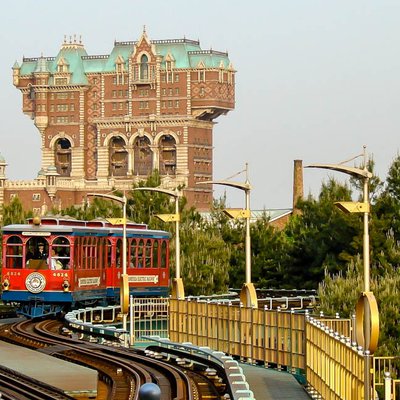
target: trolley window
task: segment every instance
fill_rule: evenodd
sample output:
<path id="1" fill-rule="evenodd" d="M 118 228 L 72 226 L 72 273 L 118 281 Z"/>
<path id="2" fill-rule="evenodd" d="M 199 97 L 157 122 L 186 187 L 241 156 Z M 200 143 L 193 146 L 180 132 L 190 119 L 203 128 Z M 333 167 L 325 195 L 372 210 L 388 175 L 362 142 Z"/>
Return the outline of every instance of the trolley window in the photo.
<path id="1" fill-rule="evenodd" d="M 70 244 L 69 240 L 65 237 L 58 237 L 53 241 L 52 246 L 52 250 L 53 248 L 54 252 L 52 256 L 55 262 L 60 262 L 62 265 L 62 269 L 69 269 L 70 267 Z"/>
<path id="2" fill-rule="evenodd" d="M 159 242 L 158 240 L 154 240 L 153 245 L 153 268 L 158 268 L 159 266 Z"/>
<path id="3" fill-rule="evenodd" d="M 116 266 L 117 268 L 121 268 L 122 264 L 123 245 L 123 243 L 121 239 L 118 239 L 116 245 Z"/>
<path id="4" fill-rule="evenodd" d="M 145 255 L 145 267 L 147 268 L 151 268 L 152 266 L 152 240 L 148 239 L 146 242 Z"/>
<path id="5" fill-rule="evenodd" d="M 22 258 L 23 250 L 23 246 L 22 239 L 17 236 L 12 236 L 8 238 L 6 245 L 6 268 L 22 268 L 22 264 L 23 256 Z"/>
<path id="6" fill-rule="evenodd" d="M 138 243 L 137 250 L 137 262 L 136 267 L 139 268 L 143 268 L 144 266 L 144 258 L 143 260 L 144 254 L 144 240 L 142 239 L 140 239 Z"/>
<path id="7" fill-rule="evenodd" d="M 25 245 L 25 262 L 26 268 L 33 269 L 47 269 L 48 267 L 49 246 L 47 241 L 42 238 L 36 237 L 32 237 L 28 239 Z"/>
<path id="8" fill-rule="evenodd" d="M 107 262 L 106 267 L 112 268 L 112 244 L 110 240 L 108 238 L 107 242 L 106 257 Z"/>
<path id="9" fill-rule="evenodd" d="M 167 243 L 165 240 L 162 242 L 161 249 L 161 265 L 159 265 L 163 268 L 165 268 L 167 267 L 168 251 Z"/>

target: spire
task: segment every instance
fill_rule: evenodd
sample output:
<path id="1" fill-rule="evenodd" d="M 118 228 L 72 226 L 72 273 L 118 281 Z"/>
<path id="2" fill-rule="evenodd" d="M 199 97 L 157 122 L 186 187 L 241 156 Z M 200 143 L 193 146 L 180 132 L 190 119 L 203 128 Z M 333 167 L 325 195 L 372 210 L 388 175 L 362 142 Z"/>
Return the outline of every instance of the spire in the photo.
<path id="1" fill-rule="evenodd" d="M 84 46 L 82 40 L 82 35 L 79 35 L 79 41 L 78 39 L 78 35 L 76 34 L 72 35 L 69 35 L 69 40 L 68 42 L 67 35 L 64 35 L 64 40 L 62 45 L 62 49 L 72 49 L 83 48 Z"/>
<path id="2" fill-rule="evenodd" d="M 143 25 L 143 31 L 141 36 L 138 42 L 139 43 L 140 43 L 144 40 L 148 43 L 150 44 L 150 42 L 147 35 L 146 27 L 147 26 Z"/>

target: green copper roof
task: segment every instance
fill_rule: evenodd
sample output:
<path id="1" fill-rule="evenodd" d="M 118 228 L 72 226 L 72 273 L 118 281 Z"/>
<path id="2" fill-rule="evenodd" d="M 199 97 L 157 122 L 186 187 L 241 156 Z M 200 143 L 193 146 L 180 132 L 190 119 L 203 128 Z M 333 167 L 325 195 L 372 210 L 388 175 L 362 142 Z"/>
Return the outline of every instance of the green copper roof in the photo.
<path id="1" fill-rule="evenodd" d="M 136 42 L 130 41 L 128 42 L 115 42 L 112 50 L 109 55 L 89 56 L 81 43 L 64 43 L 56 57 L 24 58 L 20 71 L 20 75 L 29 75 L 35 72 L 49 72 L 52 74 L 56 72 L 59 62 L 64 62 L 68 65 L 68 69 L 71 74 L 70 84 L 87 84 L 88 82 L 86 74 L 91 73 L 111 72 L 115 71 L 115 62 L 119 56 L 124 60 L 126 67 L 128 66 L 128 61 L 133 52 Z M 165 67 L 165 59 L 169 54 L 174 60 L 175 64 L 175 68 L 196 68 L 202 63 L 207 68 L 219 68 L 222 64 L 224 68 L 229 68 L 230 62 L 227 53 L 220 52 L 212 50 L 202 50 L 198 41 L 183 39 L 168 40 L 150 41 L 155 46 L 156 54 L 163 56 L 162 67 Z M 49 84 L 53 83 L 52 77 Z"/>
<path id="2" fill-rule="evenodd" d="M 58 64 L 61 59 L 63 59 L 68 63 L 69 70 L 72 74 L 70 84 L 87 84 L 88 82 L 85 72 L 82 57 L 87 55 L 87 53 L 83 46 L 65 46 L 63 45 L 52 66 L 53 68 L 52 72 L 55 72 Z"/>
<path id="3" fill-rule="evenodd" d="M 161 43 L 156 43 L 156 49 L 157 53 L 163 56 L 163 59 L 169 54 L 175 59 L 175 68 L 191 68 L 190 59 L 188 53 L 191 51 L 197 51 L 201 50 L 200 46 L 198 42 L 191 41 L 187 41 L 184 39 L 182 44 L 179 40 L 177 43 L 173 40 L 169 41 L 158 41 Z M 165 61 L 163 60 L 163 66 L 165 66 Z"/>

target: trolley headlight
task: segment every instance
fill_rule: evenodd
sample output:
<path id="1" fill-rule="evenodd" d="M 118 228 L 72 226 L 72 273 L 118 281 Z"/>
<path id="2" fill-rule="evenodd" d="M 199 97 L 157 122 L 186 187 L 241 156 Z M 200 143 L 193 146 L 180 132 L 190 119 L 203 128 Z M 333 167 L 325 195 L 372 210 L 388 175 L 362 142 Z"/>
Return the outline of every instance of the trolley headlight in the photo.
<path id="1" fill-rule="evenodd" d="M 2 287 L 3 291 L 8 291 L 9 289 L 10 283 L 8 279 L 5 279 L 2 284 Z"/>
<path id="2" fill-rule="evenodd" d="M 62 285 L 64 293 L 65 292 L 69 292 L 70 284 L 68 280 L 64 280 Z"/>

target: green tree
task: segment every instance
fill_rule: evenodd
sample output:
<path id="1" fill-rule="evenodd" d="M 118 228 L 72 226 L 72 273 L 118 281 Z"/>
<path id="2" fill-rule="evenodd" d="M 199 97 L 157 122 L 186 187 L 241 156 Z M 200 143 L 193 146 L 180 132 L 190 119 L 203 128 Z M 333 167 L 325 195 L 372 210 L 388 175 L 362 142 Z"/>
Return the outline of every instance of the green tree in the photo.
<path id="1" fill-rule="evenodd" d="M 17 195 L 11 201 L 8 205 L 3 205 L 2 210 L 2 225 L 17 224 L 24 223 L 28 217 L 32 216 L 32 213 L 24 211 L 20 200 Z"/>
<path id="2" fill-rule="evenodd" d="M 376 355 L 400 355 L 400 345 L 398 339 L 400 336 L 400 276 L 397 267 L 389 266 L 385 268 L 379 268 L 380 273 L 373 273 L 371 280 L 371 289 L 376 297 L 379 309 L 380 325 L 380 332 L 379 345 Z M 351 261 L 345 273 L 331 274 L 327 274 L 323 282 L 319 285 L 318 294 L 320 301 L 320 308 L 328 315 L 333 315 L 338 311 L 342 317 L 350 317 L 354 312 L 355 306 L 363 288 L 363 264 L 361 258 L 357 258 L 355 261 Z"/>
<path id="3" fill-rule="evenodd" d="M 175 201 L 173 197 L 163 193 L 143 190 L 132 191 L 128 194 L 127 209 L 127 215 L 132 220 L 139 223 L 144 223 L 154 229 L 163 229 L 161 228 L 166 225 L 155 216 L 158 214 L 164 214 L 175 213 Z M 161 183 L 161 179 L 158 171 L 156 169 L 147 179 L 133 185 L 133 188 L 142 188 L 146 187 L 153 188 L 159 187 Z M 180 198 L 179 209 L 182 210 L 186 204 L 186 198 Z"/>
<path id="4" fill-rule="evenodd" d="M 362 236 L 358 237 L 362 231 L 362 222 L 358 215 L 341 213 L 333 204 L 337 201 L 351 201 L 351 189 L 346 185 L 340 184 L 331 177 L 327 183 L 323 183 L 318 201 L 311 196 L 306 200 L 300 200 L 298 204 L 301 214 L 293 216 L 284 231 L 289 247 L 288 251 L 290 259 L 285 269 L 284 280 L 284 285 L 299 288 L 316 288 L 319 282 L 323 279 L 325 267 L 331 274 L 342 270 L 350 259 L 362 251 Z"/>
<path id="5" fill-rule="evenodd" d="M 90 203 L 86 203 L 82 206 L 76 207 L 75 205 L 60 211 L 61 215 L 67 215 L 80 220 L 90 220 L 99 218 L 103 218 L 122 217 L 122 205 L 113 201 L 97 197 L 91 197 Z"/>
<path id="6" fill-rule="evenodd" d="M 291 260 L 288 254 L 288 244 L 285 236 L 283 232 L 278 230 L 271 225 L 265 213 L 264 216 L 251 226 L 252 274 L 252 282 L 259 288 L 281 288 L 283 285 L 285 269 Z"/>
<path id="7" fill-rule="evenodd" d="M 213 229 L 204 229 L 204 225 L 199 226 L 197 221 L 189 218 L 185 218 L 185 222 L 181 226 L 181 259 L 182 277 L 184 282 L 186 295 L 208 295 L 216 293 L 226 293 L 228 288 L 228 283 L 229 279 L 228 272 L 229 259 L 230 255 L 229 248 L 220 235 Z"/>

